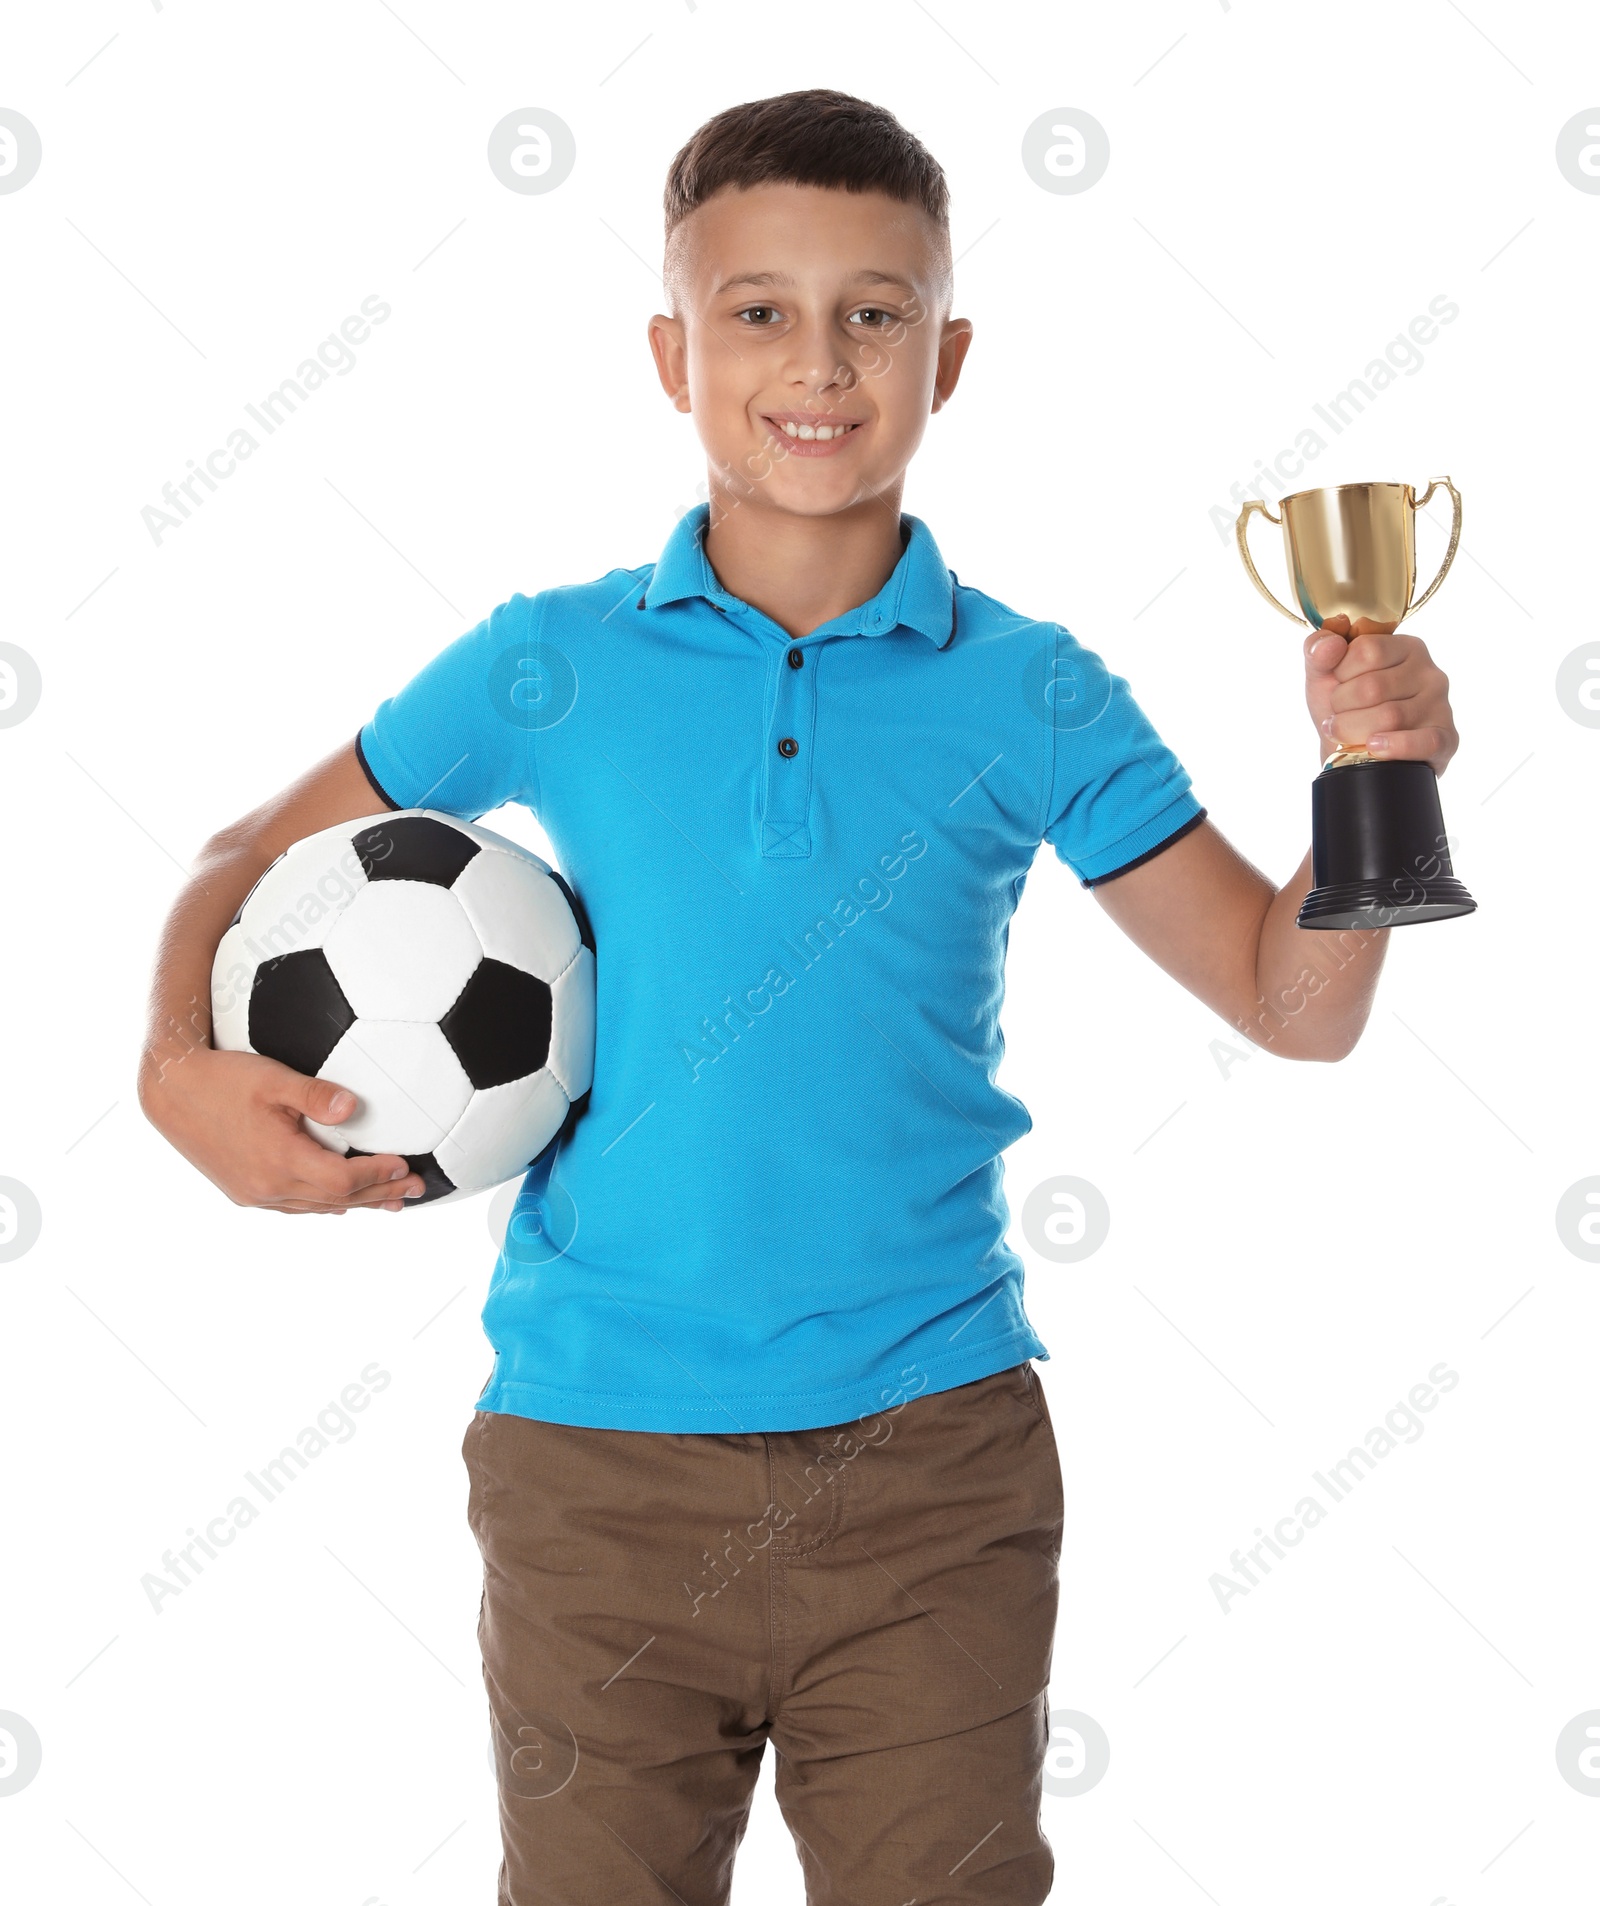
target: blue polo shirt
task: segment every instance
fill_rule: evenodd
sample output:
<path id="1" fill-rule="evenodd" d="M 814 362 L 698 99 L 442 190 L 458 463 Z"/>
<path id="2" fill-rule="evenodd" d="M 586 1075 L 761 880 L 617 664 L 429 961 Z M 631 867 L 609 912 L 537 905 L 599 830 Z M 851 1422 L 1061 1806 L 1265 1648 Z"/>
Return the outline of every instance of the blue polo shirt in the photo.
<path id="1" fill-rule="evenodd" d="M 683 516 L 657 563 L 506 601 L 380 706 L 357 745 L 382 798 L 474 820 L 511 801 L 534 812 L 588 915 L 597 945 L 597 1036 L 590 1100 L 525 1179 L 482 1315 L 497 1361 L 478 1408 L 580 1426 L 731 1433 L 830 1426 L 1048 1354 L 1024 1312 L 1022 1261 L 1007 1244 L 1002 1152 L 1032 1126 L 1024 1105 L 996 1084 L 1008 924 L 1042 839 L 1088 885 L 1129 868 L 1203 817 L 1186 774 L 1116 675 L 1059 624 L 1022 615 L 953 577 L 922 522 L 902 517 L 903 555 L 879 594 L 798 640 L 722 587 L 705 554 L 705 505 Z"/>

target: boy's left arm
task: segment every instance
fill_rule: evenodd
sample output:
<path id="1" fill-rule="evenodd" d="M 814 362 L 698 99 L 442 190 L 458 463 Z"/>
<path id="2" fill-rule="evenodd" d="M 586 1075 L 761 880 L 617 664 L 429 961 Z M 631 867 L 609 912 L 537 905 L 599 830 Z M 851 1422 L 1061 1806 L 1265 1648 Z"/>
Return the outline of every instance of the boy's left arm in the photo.
<path id="1" fill-rule="evenodd" d="M 1278 890 L 1207 822 L 1202 822 L 1167 849 L 1092 889 L 1108 914 L 1156 963 L 1254 1042 L 1284 1057 L 1335 1061 L 1350 1053 L 1366 1024 L 1390 930 L 1326 933 L 1299 929 L 1295 917 L 1313 881 L 1309 851 L 1288 883 Z M 1339 616 L 1305 639 L 1307 705 L 1321 735 L 1323 760 L 1340 747 L 1364 747 L 1381 760 L 1426 760 L 1441 774 L 1458 746 L 1446 679 L 1419 638 L 1382 632 Z"/>

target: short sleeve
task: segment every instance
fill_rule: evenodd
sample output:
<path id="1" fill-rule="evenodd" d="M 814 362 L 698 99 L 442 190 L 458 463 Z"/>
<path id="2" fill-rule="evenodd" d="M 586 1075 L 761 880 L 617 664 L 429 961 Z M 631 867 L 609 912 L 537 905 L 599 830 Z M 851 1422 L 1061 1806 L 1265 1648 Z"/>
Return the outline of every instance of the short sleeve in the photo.
<path id="1" fill-rule="evenodd" d="M 1097 654 L 1081 646 L 1066 629 L 1056 629 L 1054 667 L 1047 684 L 1045 721 L 1052 749 L 1043 837 L 1086 886 L 1093 886 L 1157 852 L 1204 819 L 1205 811 L 1192 792 L 1189 776 L 1134 699 L 1127 680 L 1110 672 Z"/>
<path id="2" fill-rule="evenodd" d="M 474 819 L 514 800 L 538 812 L 537 763 L 534 748 L 542 669 L 540 639 L 545 598 L 518 595 L 494 609 L 488 617 L 444 648 L 395 694 L 384 700 L 357 736 L 357 750 L 370 780 L 396 808 L 429 807 L 462 819 Z"/>

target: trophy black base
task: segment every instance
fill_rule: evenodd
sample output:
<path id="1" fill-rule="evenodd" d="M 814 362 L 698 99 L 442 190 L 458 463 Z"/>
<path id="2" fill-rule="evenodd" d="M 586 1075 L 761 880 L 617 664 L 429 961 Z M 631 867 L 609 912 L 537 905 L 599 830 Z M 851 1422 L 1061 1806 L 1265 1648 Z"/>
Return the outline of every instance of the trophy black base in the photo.
<path id="1" fill-rule="evenodd" d="M 1477 904 L 1452 871 L 1435 773 L 1428 763 L 1366 761 L 1325 769 L 1313 784 L 1313 888 L 1298 911 L 1297 924 L 1303 928 L 1335 931 L 1404 925 L 1457 917 L 1473 912 Z"/>
<path id="2" fill-rule="evenodd" d="M 1462 883 L 1450 877 L 1431 881 L 1402 883 L 1398 891 L 1393 881 L 1344 883 L 1314 889 L 1305 899 L 1297 917 L 1298 927 L 1327 930 L 1368 929 L 1452 918 L 1473 912 L 1477 904 Z"/>

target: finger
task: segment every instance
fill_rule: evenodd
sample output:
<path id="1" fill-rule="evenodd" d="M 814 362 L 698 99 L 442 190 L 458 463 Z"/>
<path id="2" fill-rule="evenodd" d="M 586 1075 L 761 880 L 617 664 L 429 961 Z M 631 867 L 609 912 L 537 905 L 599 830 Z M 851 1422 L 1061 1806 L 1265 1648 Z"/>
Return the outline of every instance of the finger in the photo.
<path id="1" fill-rule="evenodd" d="M 1371 708 L 1336 712 L 1324 717 L 1321 725 L 1323 734 L 1343 747 L 1360 747 L 1365 745 L 1369 736 L 1380 733 L 1398 734 L 1411 726 L 1405 703 L 1387 702 Z"/>
<path id="2" fill-rule="evenodd" d="M 408 1201 L 421 1196 L 425 1188 L 419 1175 L 411 1171 L 403 1158 L 396 1161 L 396 1175 L 354 1185 L 349 1182 L 349 1168 L 354 1165 L 369 1166 L 375 1161 L 365 1158 L 347 1161 L 325 1151 L 312 1140 L 303 1141 L 313 1156 L 308 1160 L 300 1150 L 287 1145 L 266 1155 L 243 1201 L 253 1205 L 274 1206 L 292 1203 L 314 1209 L 347 1209 Z"/>
<path id="3" fill-rule="evenodd" d="M 1426 694 L 1443 694 L 1437 684 L 1418 680 L 1412 669 L 1403 666 L 1378 670 L 1346 680 L 1338 679 L 1330 691 L 1328 707 L 1335 712 L 1375 707 L 1384 702 L 1397 703 L 1415 701 Z"/>
<path id="4" fill-rule="evenodd" d="M 293 1112 L 325 1125 L 335 1125 L 355 1112 L 359 1099 L 351 1090 L 336 1082 L 302 1074 L 287 1066 L 276 1066 L 267 1087 L 273 1102 Z"/>
<path id="5" fill-rule="evenodd" d="M 1347 646 L 1338 671 L 1341 680 L 1372 671 L 1400 665 L 1417 658 L 1425 659 L 1425 653 L 1415 639 L 1390 633 L 1357 633 Z"/>
<path id="6" fill-rule="evenodd" d="M 421 1195 L 422 1182 L 413 1175 L 396 1182 L 371 1186 L 345 1196 L 327 1193 L 307 1183 L 292 1183 L 286 1194 L 299 1202 L 330 1209 L 366 1209 L 413 1202 Z"/>
<path id="7" fill-rule="evenodd" d="M 327 1149 L 306 1133 L 290 1133 L 282 1163 L 288 1174 L 318 1202 L 343 1204 L 360 1199 L 362 1194 L 377 1192 L 388 1197 L 403 1196 L 408 1183 L 420 1193 L 423 1184 L 403 1156 L 388 1153 L 346 1158 Z"/>
<path id="8" fill-rule="evenodd" d="M 1349 645 L 1343 637 L 1325 628 L 1311 633 L 1303 643 L 1303 653 L 1308 667 L 1313 673 L 1330 674 L 1336 670 L 1346 657 Z"/>
<path id="9" fill-rule="evenodd" d="M 353 1195 L 338 1205 L 343 1209 L 377 1209 L 401 1208 L 417 1201 L 423 1190 L 419 1179 L 412 1177 L 398 1183 L 377 1186 Z"/>
<path id="10" fill-rule="evenodd" d="M 1386 732 L 1376 732 L 1369 736 L 1363 745 L 1373 754 L 1386 760 L 1425 760 L 1433 764 L 1436 772 L 1441 772 L 1455 751 L 1457 743 L 1454 734 L 1439 727 L 1427 726 Z"/>
<path id="11" fill-rule="evenodd" d="M 1350 632 L 1349 618 L 1341 614 L 1324 620 L 1320 628 L 1314 630 L 1303 640 L 1303 653 L 1308 663 L 1314 662 L 1320 668 L 1331 666 L 1343 657 L 1348 645 L 1346 639 Z"/>
<path id="12" fill-rule="evenodd" d="M 343 1216 L 351 1209 L 381 1209 L 389 1211 L 399 1211 L 406 1208 L 403 1202 L 393 1200 L 363 1206 L 326 1204 L 304 1199 L 284 1198 L 263 1203 L 256 1208 L 282 1212 L 292 1215 L 316 1214 L 321 1215 Z"/>

